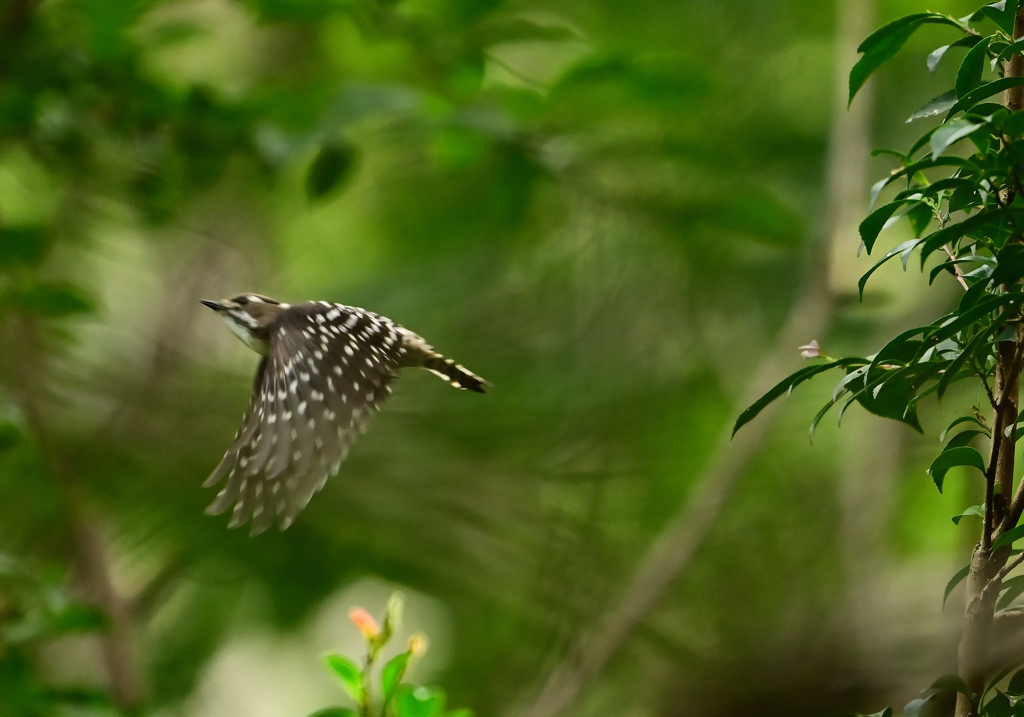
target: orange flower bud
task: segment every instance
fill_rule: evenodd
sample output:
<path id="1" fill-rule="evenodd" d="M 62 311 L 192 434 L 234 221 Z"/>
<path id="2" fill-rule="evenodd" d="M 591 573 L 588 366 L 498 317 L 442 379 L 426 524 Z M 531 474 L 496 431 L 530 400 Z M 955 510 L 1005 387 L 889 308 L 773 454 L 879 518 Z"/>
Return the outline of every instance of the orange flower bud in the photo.
<path id="1" fill-rule="evenodd" d="M 426 636 L 418 632 L 410 636 L 408 643 L 408 649 L 412 657 L 419 658 L 428 650 L 428 642 Z"/>
<path id="2" fill-rule="evenodd" d="M 365 639 L 372 640 L 376 638 L 380 633 L 380 627 L 374 618 L 364 609 L 360 607 L 353 607 L 349 612 L 349 617 L 362 633 Z"/>

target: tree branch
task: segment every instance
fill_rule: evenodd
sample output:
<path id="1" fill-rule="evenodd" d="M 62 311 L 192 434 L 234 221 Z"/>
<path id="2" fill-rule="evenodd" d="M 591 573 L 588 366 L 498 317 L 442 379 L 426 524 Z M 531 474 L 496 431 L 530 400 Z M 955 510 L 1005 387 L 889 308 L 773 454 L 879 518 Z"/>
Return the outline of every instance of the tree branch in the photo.
<path id="1" fill-rule="evenodd" d="M 34 322 L 27 317 L 17 316 L 10 321 L 8 343 L 20 347 L 13 358 L 12 368 L 18 378 L 14 394 L 30 428 L 49 463 L 49 467 L 67 508 L 73 536 L 73 548 L 80 578 L 89 597 L 108 617 L 108 629 L 103 641 L 103 649 L 113 701 L 124 710 L 129 712 L 143 703 L 145 694 L 144 681 L 136 660 L 131 617 L 127 604 L 118 594 L 112 582 L 104 544 L 91 520 L 85 514 L 75 488 L 74 480 L 43 418 L 41 404 L 41 368 L 43 364 Z"/>
<path id="2" fill-rule="evenodd" d="M 965 276 L 959 264 L 955 263 L 953 265 L 953 269 L 957 279 L 965 291 L 970 288 L 966 281 Z M 948 244 L 944 244 L 943 249 L 952 261 L 956 262 L 956 256 Z"/>

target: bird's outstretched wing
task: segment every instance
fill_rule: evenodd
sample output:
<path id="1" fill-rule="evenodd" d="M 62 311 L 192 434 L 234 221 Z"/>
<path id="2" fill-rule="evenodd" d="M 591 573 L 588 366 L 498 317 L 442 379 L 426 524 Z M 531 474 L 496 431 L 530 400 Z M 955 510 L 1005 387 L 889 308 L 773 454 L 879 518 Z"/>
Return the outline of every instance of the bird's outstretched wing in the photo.
<path id="1" fill-rule="evenodd" d="M 266 531 L 278 517 L 281 529 L 287 528 L 312 497 L 338 469 L 356 435 L 364 430 L 370 413 L 390 392 L 390 386 L 407 350 L 403 343 L 403 330 L 384 317 L 351 307 L 323 302 L 311 302 L 290 307 L 282 312 L 271 328 L 269 353 L 260 364 L 251 400 L 233 443 L 204 485 L 210 487 L 226 479 L 226 483 L 206 512 L 219 515 L 234 505 L 229 527 L 236 527 L 252 520 L 252 535 Z"/>

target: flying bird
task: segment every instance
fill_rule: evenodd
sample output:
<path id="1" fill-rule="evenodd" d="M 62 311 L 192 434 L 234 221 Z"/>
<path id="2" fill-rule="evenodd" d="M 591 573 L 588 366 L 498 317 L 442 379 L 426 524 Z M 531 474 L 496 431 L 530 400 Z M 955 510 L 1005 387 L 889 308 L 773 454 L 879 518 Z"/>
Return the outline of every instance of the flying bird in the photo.
<path id="1" fill-rule="evenodd" d="M 384 317 L 364 309 L 322 301 L 288 304 L 255 294 L 243 294 L 220 301 L 203 300 L 245 344 L 262 356 L 255 377 L 252 396 L 232 444 L 204 484 L 205 488 L 225 483 L 206 512 L 214 516 L 233 508 L 229 527 L 238 527 L 252 520 L 251 535 L 262 533 L 277 521 L 281 530 L 286 529 L 309 501 L 338 470 L 357 434 L 365 431 L 368 416 L 387 397 L 399 368 L 421 366 L 457 388 L 483 393 L 489 383 L 434 350 L 422 337 Z"/>

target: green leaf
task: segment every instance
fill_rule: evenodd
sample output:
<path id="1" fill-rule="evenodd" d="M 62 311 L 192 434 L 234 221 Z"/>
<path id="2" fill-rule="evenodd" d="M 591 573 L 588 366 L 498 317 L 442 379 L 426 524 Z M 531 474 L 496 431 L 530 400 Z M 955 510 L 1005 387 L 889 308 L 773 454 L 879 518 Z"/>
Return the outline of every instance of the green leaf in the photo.
<path id="1" fill-rule="evenodd" d="M 956 525 L 965 517 L 975 517 L 984 518 L 984 506 L 979 504 L 980 505 L 975 505 L 968 508 L 962 513 L 952 518 L 952 522 Z"/>
<path id="2" fill-rule="evenodd" d="M 47 231 L 39 227 L 6 227 L 0 227 L 0 269 L 15 265 L 36 266 L 41 263 L 49 248 L 50 244 Z"/>
<path id="3" fill-rule="evenodd" d="M 921 202 L 910 209 L 907 213 L 907 217 L 915 237 L 919 238 L 926 229 L 934 217 L 934 212 L 931 206 L 925 202 Z M 907 258 L 903 258 L 904 271 L 907 266 Z M 907 256 L 908 258 L 910 253 L 908 250 Z"/>
<path id="4" fill-rule="evenodd" d="M 920 693 L 927 696 L 914 699 L 905 706 L 903 711 L 904 717 L 919 717 L 925 706 L 935 698 L 935 693 L 926 690 Z"/>
<path id="5" fill-rule="evenodd" d="M 924 118 L 941 114 L 947 111 L 954 106 L 957 100 L 956 91 L 950 90 L 934 98 L 927 103 L 911 115 L 905 122 L 908 123 Z"/>
<path id="6" fill-rule="evenodd" d="M 306 180 L 306 194 L 311 199 L 320 199 L 342 185 L 350 176 L 355 165 L 357 155 L 354 147 L 349 144 L 332 143 L 322 147 L 313 161 L 307 173 Z"/>
<path id="7" fill-rule="evenodd" d="M 921 373 L 921 380 L 915 382 L 915 386 L 919 387 L 928 381 L 934 379 L 936 375 L 940 374 L 948 362 L 940 361 L 928 362 L 929 370 Z M 937 391 L 937 384 L 934 384 L 919 392 L 914 398 L 915 403 Z M 954 377 L 953 382 L 970 378 L 974 376 L 973 369 L 963 369 Z"/>
<path id="8" fill-rule="evenodd" d="M 460 708 L 462 709 L 452 710 L 445 713 L 445 717 L 473 717 L 474 714 L 473 711 L 467 708 Z"/>
<path id="9" fill-rule="evenodd" d="M 894 199 L 898 199 L 902 200 L 915 198 L 916 196 L 938 200 L 940 194 L 946 190 L 967 187 L 973 188 L 977 185 L 971 179 L 960 177 L 947 177 L 935 181 L 925 185 L 915 185 L 907 189 L 898 192 Z M 931 206 L 925 203 L 925 206 Z"/>
<path id="10" fill-rule="evenodd" d="M 1012 717 L 1016 714 L 1012 706 L 1008 697 L 1003 693 L 997 690 L 995 695 L 989 699 L 979 713 L 984 717 Z"/>
<path id="11" fill-rule="evenodd" d="M 948 201 L 947 210 L 950 214 L 975 206 L 979 205 L 979 198 L 975 186 L 965 187 L 956 188 Z"/>
<path id="12" fill-rule="evenodd" d="M 389 597 L 383 622 L 381 637 L 381 644 L 385 644 L 400 627 L 404 610 L 404 596 L 400 591 L 396 591 Z"/>
<path id="13" fill-rule="evenodd" d="M 916 358 L 922 345 L 922 340 L 915 338 L 929 331 L 931 327 L 916 327 L 902 332 L 885 344 L 875 355 L 872 359 L 868 370 L 869 376 L 866 380 L 871 381 L 875 373 L 883 363 L 894 362 L 906 363 Z"/>
<path id="14" fill-rule="evenodd" d="M 794 388 L 801 383 L 818 374 L 834 368 L 866 364 L 866 360 L 854 358 L 847 358 L 824 364 L 810 366 L 795 372 L 778 383 L 740 414 L 734 425 L 733 436 L 744 425 L 748 423 L 770 404 L 775 400 Z"/>
<path id="15" fill-rule="evenodd" d="M 968 445 L 978 436 L 989 436 L 986 431 L 972 429 L 963 431 L 954 436 L 946 445 L 944 450 L 948 450 L 952 448 Z"/>
<path id="16" fill-rule="evenodd" d="M 860 278 L 858 282 L 859 296 L 860 300 L 863 301 L 864 290 L 867 282 L 871 275 L 876 272 L 879 268 L 895 256 L 911 251 L 923 242 L 919 239 L 912 239 L 900 244 L 888 252 L 867 271 Z"/>
<path id="17" fill-rule="evenodd" d="M 948 387 L 955 379 L 957 374 L 974 354 L 983 346 L 988 346 L 985 342 L 988 335 L 988 331 L 981 331 L 975 336 L 951 362 L 943 374 L 938 383 L 936 390 L 938 399 L 941 399 Z"/>
<path id="18" fill-rule="evenodd" d="M 956 314 L 962 314 L 974 307 L 983 299 L 989 296 L 988 291 L 988 282 L 980 281 L 973 285 L 965 292 L 958 305 Z"/>
<path id="19" fill-rule="evenodd" d="M 914 384 L 915 389 L 919 388 L 929 382 L 936 380 L 936 377 L 941 375 L 948 365 L 948 361 L 940 359 L 934 360 L 923 361 L 923 365 L 927 368 L 916 375 Z M 928 388 L 915 398 L 916 401 L 934 391 L 935 386 Z"/>
<path id="20" fill-rule="evenodd" d="M 1018 670 L 1011 678 L 1007 686 L 1006 691 L 1009 694 L 1017 696 L 1024 696 L 1024 670 Z"/>
<path id="21" fill-rule="evenodd" d="M 971 694 L 969 689 L 963 680 L 957 674 L 949 674 L 938 678 L 931 684 L 930 689 L 942 691 L 952 691 L 961 693 L 967 695 Z"/>
<path id="22" fill-rule="evenodd" d="M 943 609 L 951 593 L 959 583 L 963 581 L 968 575 L 970 571 L 970 565 L 968 564 L 951 577 L 945 588 L 942 605 Z"/>
<path id="23" fill-rule="evenodd" d="M 927 23 L 938 23 L 951 25 L 960 29 L 964 28 L 952 18 L 935 13 L 917 13 L 900 18 L 879 29 L 862 42 L 858 49 L 863 55 L 851 70 L 849 78 L 849 104 L 867 80 L 880 66 L 893 57 L 920 26 Z"/>
<path id="24" fill-rule="evenodd" d="M 972 119 L 981 119 L 990 125 L 987 131 L 975 132 L 968 135 L 969 140 L 974 146 L 977 153 L 983 156 L 988 154 L 993 145 L 997 143 L 993 136 L 995 125 L 991 123 L 991 117 L 986 115 L 991 115 L 990 111 L 986 112 L 984 108 L 989 107 L 988 103 L 984 103 L 975 107 L 967 114 L 963 116 Z M 992 105 L 990 106 L 998 108 L 1000 106 Z M 980 114 L 976 113 L 975 110 L 979 110 Z"/>
<path id="25" fill-rule="evenodd" d="M 996 606 L 996 610 L 1001 610 L 1007 607 L 1018 597 L 1024 592 L 1024 576 L 1016 576 L 1002 580 L 1001 594 Z"/>
<path id="26" fill-rule="evenodd" d="M 940 454 L 932 463 L 928 471 L 941 494 L 943 482 L 946 475 L 951 468 L 961 466 L 974 467 L 984 474 L 986 470 L 983 458 L 975 448 L 963 446 L 951 449 Z"/>
<path id="27" fill-rule="evenodd" d="M 390 660 L 386 663 L 381 672 L 381 684 L 383 700 L 386 705 L 393 697 L 403 677 L 411 656 L 411 652 L 403 652 Z"/>
<path id="28" fill-rule="evenodd" d="M 982 699 L 1011 672 L 1020 664 L 1021 660 L 1016 660 L 999 671 L 989 682 L 982 694 Z M 1011 684 L 1014 682 L 1011 678 Z"/>
<path id="29" fill-rule="evenodd" d="M 91 312 L 94 308 L 93 302 L 79 289 L 69 284 L 41 282 L 8 295 L 7 299 L 13 308 L 23 313 L 48 318 L 62 318 L 70 315 Z"/>
<path id="30" fill-rule="evenodd" d="M 1011 529 L 1004 533 L 993 543 L 992 548 L 994 550 L 1004 546 L 1011 545 L 1017 540 L 1024 537 L 1024 523 Z"/>
<path id="31" fill-rule="evenodd" d="M 985 38 L 974 46 L 965 56 L 959 68 L 955 82 L 955 93 L 958 98 L 964 97 L 972 90 L 981 84 L 982 74 L 987 63 L 989 43 L 991 38 Z"/>
<path id="32" fill-rule="evenodd" d="M 997 285 L 1004 284 L 1011 285 L 1024 276 L 1024 245 L 1014 242 L 1005 245 L 997 254 L 997 265 L 991 276 L 991 281 Z"/>
<path id="33" fill-rule="evenodd" d="M 337 654 L 329 654 L 324 659 L 328 668 L 340 681 L 343 687 L 350 697 L 358 702 L 362 701 L 364 692 L 363 683 L 364 676 L 362 671 L 350 658 Z"/>
<path id="34" fill-rule="evenodd" d="M 947 117 L 954 115 L 958 112 L 967 110 L 974 106 L 981 100 L 1013 87 L 1024 85 L 1024 77 L 1007 77 L 984 84 L 973 90 L 962 98 L 949 110 Z"/>
<path id="35" fill-rule="evenodd" d="M 832 400 L 835 401 L 843 392 L 848 391 L 859 390 L 864 387 L 864 377 L 870 366 L 863 366 L 850 372 L 835 385 L 832 394 Z M 850 384 L 856 381 L 860 381 L 858 386 L 851 388 Z"/>
<path id="36" fill-rule="evenodd" d="M 972 172 L 977 169 L 971 160 L 954 156 L 943 156 L 935 159 L 928 156 L 892 172 L 889 176 L 875 184 L 872 188 L 870 204 L 873 207 L 880 193 L 884 187 L 902 177 L 915 175 L 925 170 L 938 167 L 956 167 L 966 172 Z M 929 141 L 934 129 L 927 132 L 917 141 L 921 144 L 915 146 L 911 153 L 912 154 L 921 148 Z M 880 230 L 891 213 L 878 225 Z"/>
<path id="37" fill-rule="evenodd" d="M 974 256 L 967 256 L 954 260 L 950 260 L 937 265 L 930 270 L 929 275 L 929 286 L 933 283 L 937 276 L 943 273 L 948 273 L 954 276 L 956 275 L 954 267 L 960 265 L 968 263 L 976 263 L 978 259 Z"/>
<path id="38" fill-rule="evenodd" d="M 980 301 L 970 309 L 960 314 L 954 319 L 936 328 L 928 334 L 927 338 L 937 342 L 953 337 L 965 328 L 973 325 L 979 320 L 1005 306 L 1019 306 L 1024 296 L 1019 291 L 1005 294 L 990 296 Z"/>
<path id="39" fill-rule="evenodd" d="M 971 47 L 982 40 L 980 35 L 969 34 L 950 44 L 938 48 L 928 55 L 926 62 L 928 68 L 930 72 L 934 73 L 939 63 L 949 49 L 957 47 Z"/>
<path id="40" fill-rule="evenodd" d="M 980 19 L 980 17 L 986 17 L 991 20 L 1006 34 L 1012 35 L 1017 4 L 1016 0 L 1012 2 L 1007 2 L 1007 0 L 1002 0 L 986 5 L 972 15 L 972 19 Z"/>
<path id="41" fill-rule="evenodd" d="M 910 200 L 898 200 L 885 204 L 872 212 L 859 224 L 859 234 L 869 255 L 872 251 L 877 237 L 894 213 Z"/>
<path id="42" fill-rule="evenodd" d="M 931 136 L 938 127 L 934 127 L 921 135 L 914 143 L 908 153 L 909 156 L 913 156 L 921 149 L 930 142 Z M 934 162 L 929 155 L 925 160 Z M 908 176 L 914 176 L 913 174 L 908 172 Z"/>
<path id="43" fill-rule="evenodd" d="M 1009 44 L 999 52 L 996 58 L 996 62 L 1008 59 L 1014 54 L 1016 54 L 1024 52 L 1024 40 L 1018 40 Z"/>
<path id="44" fill-rule="evenodd" d="M 1002 128 L 1003 133 L 1012 138 L 1018 138 L 1024 131 L 1024 111 L 1018 111 L 1011 114 L 1003 121 Z"/>
<path id="45" fill-rule="evenodd" d="M 816 413 L 811 422 L 809 428 L 809 438 L 813 443 L 813 437 L 817 426 L 827 413 L 837 402 L 837 398 L 832 398 Z"/>
<path id="46" fill-rule="evenodd" d="M 889 370 L 869 383 L 865 388 L 857 392 L 853 398 L 867 410 L 879 416 L 893 419 L 907 424 L 920 433 L 923 432 L 918 419 L 915 400 L 913 400 L 915 376 L 930 369 L 932 367 L 923 363 L 895 370 Z M 840 410 L 840 419 L 848 406 L 849 403 Z"/>
<path id="47" fill-rule="evenodd" d="M 413 687 L 404 684 L 398 691 L 395 700 L 397 717 L 437 717 L 444 711 L 445 701 L 445 694 L 440 688 L 432 687 Z"/>
<path id="48" fill-rule="evenodd" d="M 980 212 L 967 218 L 960 222 L 946 227 L 929 235 L 922 246 L 920 252 L 922 269 L 929 256 L 946 244 L 953 244 L 966 235 L 985 230 L 989 231 L 1002 225 L 1008 220 L 1004 210 L 994 210 Z"/>
<path id="49" fill-rule="evenodd" d="M 985 125 L 985 123 L 974 122 L 962 118 L 951 121 L 938 128 L 932 135 L 930 144 L 932 157 L 937 158 L 951 145 Z"/>

